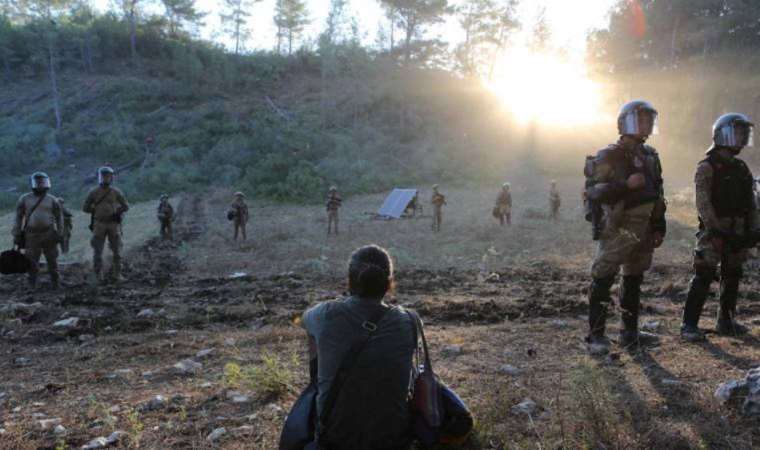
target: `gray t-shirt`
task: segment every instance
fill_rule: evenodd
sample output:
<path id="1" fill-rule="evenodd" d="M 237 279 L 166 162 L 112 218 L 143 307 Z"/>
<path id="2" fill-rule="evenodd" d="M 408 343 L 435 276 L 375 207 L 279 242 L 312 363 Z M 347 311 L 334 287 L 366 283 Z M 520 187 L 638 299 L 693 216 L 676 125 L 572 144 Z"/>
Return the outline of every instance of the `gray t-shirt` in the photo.
<path id="1" fill-rule="evenodd" d="M 338 369 L 346 354 L 355 342 L 365 339 L 368 333 L 361 325 L 379 308 L 390 308 L 381 319 L 376 330 L 358 357 L 339 393 L 328 422 L 326 437 L 331 449 L 343 449 L 366 450 L 405 448 L 408 443 L 409 419 L 408 399 L 413 363 L 413 355 L 416 345 L 412 319 L 402 308 L 353 297 L 342 300 L 323 302 L 306 311 L 303 316 L 303 323 L 307 333 L 315 339 L 318 359 L 318 388 L 317 409 L 320 414 L 328 391 Z"/>

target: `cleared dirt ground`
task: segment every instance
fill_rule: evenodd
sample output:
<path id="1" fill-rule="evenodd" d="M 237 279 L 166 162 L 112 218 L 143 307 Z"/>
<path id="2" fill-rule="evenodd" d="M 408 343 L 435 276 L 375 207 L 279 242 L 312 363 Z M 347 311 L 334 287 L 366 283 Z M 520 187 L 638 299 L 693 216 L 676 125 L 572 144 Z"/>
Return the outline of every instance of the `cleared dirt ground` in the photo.
<path id="1" fill-rule="evenodd" d="M 69 257 L 63 273 L 68 286 L 60 292 L 28 291 L 22 277 L 3 277 L 0 294 L 0 448 L 78 448 L 97 437 L 124 431 L 113 447 L 158 449 L 181 448 L 274 449 L 285 414 L 306 381 L 304 334 L 297 323 L 303 310 L 316 302 L 339 297 L 344 289 L 345 263 L 352 249 L 372 241 L 388 248 L 396 259 L 398 287 L 392 301 L 418 310 L 425 321 L 438 374 L 465 399 L 477 418 L 476 431 L 463 449 L 542 448 L 754 448 L 760 443 L 759 419 L 742 418 L 733 405 L 719 406 L 712 394 L 719 383 L 740 376 L 760 361 L 757 334 L 740 339 L 711 336 L 707 344 L 685 345 L 677 338 L 688 279 L 694 220 L 689 194 L 672 188 L 669 237 L 644 285 L 642 323 L 657 321 L 661 345 L 634 353 L 615 351 L 610 358 L 592 359 L 585 354 L 587 267 L 593 251 L 586 222 L 581 221 L 577 180 L 559 180 L 565 191 L 562 219 L 556 224 L 546 220 L 548 176 L 514 181 L 514 226 L 501 229 L 488 214 L 497 191 L 481 188 L 441 189 L 449 198 L 441 234 L 430 233 L 430 217 L 389 222 L 370 220 L 366 213 L 377 209 L 384 195 L 345 199 L 340 237 L 326 237 L 324 208 L 252 203 L 248 243 L 232 243 L 230 225 L 224 217 L 229 193 L 177 196 L 178 216 L 175 242 L 159 242 L 151 204 L 137 206 L 124 225 L 128 242 L 126 280 L 122 286 L 93 286 L 88 281 L 86 241 L 77 243 L 82 250 Z M 749 270 L 740 301 L 740 318 L 746 323 L 760 323 L 757 269 Z M 531 416 L 512 414 L 511 408 L 528 397 L 539 405 Z M 715 299 L 708 302 L 702 326 L 714 325 Z M 53 322 L 72 317 L 80 318 L 75 327 L 54 327 Z M 172 366 L 187 358 L 202 364 L 183 371 Z M 206 436 L 222 426 L 227 432 L 213 443 Z M 54 422 L 40 422 L 60 418 L 65 431 L 54 432 Z M 514 376 L 501 369 L 506 363 L 520 371 Z M 610 332 L 616 337 L 618 316 L 614 315 Z M 166 401 L 149 403 L 158 394 Z M 85 218 L 79 218 L 81 240 Z"/>

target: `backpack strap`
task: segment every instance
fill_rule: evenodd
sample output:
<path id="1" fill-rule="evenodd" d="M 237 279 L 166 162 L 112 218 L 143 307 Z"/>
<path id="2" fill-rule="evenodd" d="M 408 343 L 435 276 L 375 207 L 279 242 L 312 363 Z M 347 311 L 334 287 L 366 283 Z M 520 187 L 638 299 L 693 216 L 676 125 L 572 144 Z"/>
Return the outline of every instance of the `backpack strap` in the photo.
<path id="1" fill-rule="evenodd" d="M 383 305 L 361 324 L 362 328 L 367 331 L 367 335 L 362 339 L 355 342 L 348 351 L 341 362 L 334 378 L 327 393 L 324 405 L 317 424 L 317 441 L 319 441 L 327 429 L 326 423 L 335 405 L 339 393 L 352 369 L 357 361 L 360 354 L 364 349 L 377 329 L 380 322 L 384 316 L 391 308 Z"/>
<path id="2" fill-rule="evenodd" d="M 28 224 L 29 220 L 34 212 L 38 207 L 44 199 L 46 197 L 46 193 L 45 192 L 40 198 L 33 206 L 25 216 L 24 226 L 21 232 L 25 232 L 28 226 Z"/>
<path id="3" fill-rule="evenodd" d="M 422 345 L 422 360 L 426 371 L 433 371 L 433 369 L 431 361 L 427 343 L 423 328 L 421 319 L 417 313 L 411 310 L 407 310 L 407 312 L 412 319 L 414 325 L 415 347 L 418 347 L 418 341 L 421 337 Z"/>

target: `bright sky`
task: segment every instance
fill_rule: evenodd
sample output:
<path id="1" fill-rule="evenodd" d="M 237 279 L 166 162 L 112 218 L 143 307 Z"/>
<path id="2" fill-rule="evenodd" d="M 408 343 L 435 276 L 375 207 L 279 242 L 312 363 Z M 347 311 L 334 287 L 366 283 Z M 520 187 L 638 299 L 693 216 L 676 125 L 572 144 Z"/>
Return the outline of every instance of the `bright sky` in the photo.
<path id="1" fill-rule="evenodd" d="M 582 52 L 585 47 L 586 34 L 589 29 L 602 27 L 606 25 L 609 10 L 615 0 L 585 0 L 581 1 L 563 0 L 522 0 L 518 10 L 518 19 L 524 24 L 526 30 L 530 30 L 541 9 L 545 8 L 546 16 L 555 43 L 576 52 Z M 263 0 L 252 7 L 251 26 L 253 33 L 252 38 L 245 46 L 250 49 L 258 49 L 273 48 L 275 43 L 275 28 L 272 20 L 275 0 Z M 349 17 L 354 17 L 358 21 L 365 43 L 373 44 L 377 36 L 379 24 L 388 25 L 377 0 L 348 0 Z M 201 37 L 225 43 L 229 42 L 227 37 L 218 35 L 220 29 L 219 20 L 219 8 L 220 0 L 197 0 L 196 4 L 199 10 L 207 12 L 206 24 L 200 31 Z M 324 26 L 330 0 L 306 0 L 312 21 L 306 32 L 307 39 L 315 39 Z M 456 42 L 462 39 L 462 32 L 455 17 L 431 31 L 431 35 L 436 35 L 449 42 Z M 99 10 L 104 11 L 110 6 L 110 0 L 92 0 Z M 161 12 L 160 7 L 151 5 L 150 12 Z M 453 4 L 458 4 L 462 0 L 449 0 Z M 155 4 L 158 0 L 150 0 Z"/>

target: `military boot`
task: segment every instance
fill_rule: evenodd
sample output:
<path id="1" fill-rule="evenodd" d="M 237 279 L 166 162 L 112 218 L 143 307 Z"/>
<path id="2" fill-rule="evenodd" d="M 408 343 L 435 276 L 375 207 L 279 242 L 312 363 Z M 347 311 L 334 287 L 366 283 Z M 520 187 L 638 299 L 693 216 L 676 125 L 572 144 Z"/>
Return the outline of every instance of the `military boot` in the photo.
<path id="1" fill-rule="evenodd" d="M 718 311 L 718 315 L 716 327 L 716 332 L 721 335 L 735 336 L 747 334 L 749 330 L 744 326 L 735 321 L 737 300 L 738 296 L 739 278 L 722 278 L 720 288 L 720 305 Z"/>
<path id="2" fill-rule="evenodd" d="M 592 283 L 589 292 L 589 334 L 586 339 L 589 352 L 595 355 L 608 353 L 609 349 L 609 341 L 605 334 L 606 321 L 608 310 L 608 306 L 611 300 L 610 295 L 610 290 L 615 278 L 612 276 L 605 278 L 595 278 Z"/>
<path id="3" fill-rule="evenodd" d="M 61 287 L 60 280 L 60 276 L 57 272 L 53 272 L 52 274 L 51 272 L 51 287 L 53 290 L 57 290 Z"/>
<path id="4" fill-rule="evenodd" d="M 698 329 L 698 324 L 714 274 L 706 271 L 698 271 L 691 280 L 683 313 L 683 323 L 681 329 L 681 337 L 685 340 L 691 342 L 697 342 L 705 339 L 705 335 Z"/>
<path id="5" fill-rule="evenodd" d="M 639 334 L 638 327 L 640 303 L 640 287 L 643 280 L 643 275 L 636 276 L 624 276 L 620 289 L 621 326 L 619 342 L 621 347 L 637 347 L 639 344 Z"/>
<path id="6" fill-rule="evenodd" d="M 31 273 L 31 271 L 28 275 L 28 286 L 30 290 L 35 290 L 37 287 L 37 273 Z"/>

